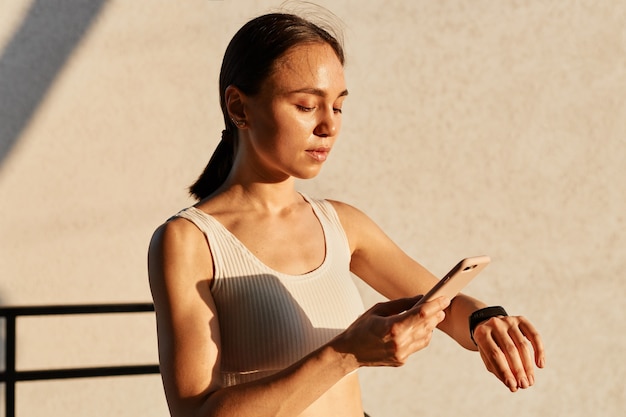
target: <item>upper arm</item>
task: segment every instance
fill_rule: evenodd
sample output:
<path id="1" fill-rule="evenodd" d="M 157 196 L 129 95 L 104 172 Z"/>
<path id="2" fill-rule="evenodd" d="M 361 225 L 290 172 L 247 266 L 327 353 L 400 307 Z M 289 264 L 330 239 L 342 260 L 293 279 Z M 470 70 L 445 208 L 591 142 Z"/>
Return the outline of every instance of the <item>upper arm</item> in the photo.
<path id="1" fill-rule="evenodd" d="M 351 206 L 332 201 L 348 237 L 352 253 L 351 264 L 351 271 L 380 293 L 391 299 L 413 296 L 426 293 L 440 280 L 401 250 L 368 216 Z M 452 337 L 465 347 L 473 350 L 473 344 L 469 339 L 469 334 L 467 330 L 467 318 L 472 311 L 485 306 L 484 303 L 460 293 L 455 301 L 446 308 L 446 319 L 437 327 Z"/>
<path id="2" fill-rule="evenodd" d="M 212 392 L 220 387 L 219 355 L 220 337 L 215 306 L 209 288 L 209 284 L 213 275 L 212 260 L 209 249 L 203 234 L 189 221 L 182 219 L 175 219 L 161 226 L 155 233 L 151 241 L 148 256 L 149 280 L 156 312 L 160 367 L 168 402 L 173 415 L 190 415 L 190 411 L 201 403 Z"/>
<path id="3" fill-rule="evenodd" d="M 354 273 L 383 295 L 391 299 L 414 296 L 425 293 L 437 282 L 437 278 L 416 261 L 409 256 L 388 237 L 369 217 L 359 210 L 344 203 L 332 201 L 347 235 L 352 255 L 350 269 Z"/>

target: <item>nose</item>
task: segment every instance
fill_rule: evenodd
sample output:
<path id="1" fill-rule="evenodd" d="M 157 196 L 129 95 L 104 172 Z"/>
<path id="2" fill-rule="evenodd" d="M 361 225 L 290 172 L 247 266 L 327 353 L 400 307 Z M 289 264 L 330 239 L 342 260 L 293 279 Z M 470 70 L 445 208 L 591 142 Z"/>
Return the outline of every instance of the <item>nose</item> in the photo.
<path id="1" fill-rule="evenodd" d="M 318 121 L 317 125 L 314 131 L 315 136 L 324 137 L 335 136 L 338 132 L 340 124 L 339 118 L 339 114 L 336 114 L 333 108 L 327 108 L 323 113 Z"/>

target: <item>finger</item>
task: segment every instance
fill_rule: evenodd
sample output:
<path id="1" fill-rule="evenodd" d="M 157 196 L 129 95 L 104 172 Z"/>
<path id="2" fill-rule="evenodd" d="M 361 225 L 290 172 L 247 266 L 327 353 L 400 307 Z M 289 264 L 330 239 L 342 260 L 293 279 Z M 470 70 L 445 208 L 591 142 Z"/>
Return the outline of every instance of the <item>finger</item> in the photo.
<path id="1" fill-rule="evenodd" d="M 485 350 L 483 349 L 479 349 L 479 353 L 485 365 L 487 370 L 495 375 L 499 379 L 501 379 L 499 375 L 498 376 L 493 366 L 491 359 L 488 355 L 485 354 Z"/>
<path id="2" fill-rule="evenodd" d="M 541 337 L 536 329 L 528 320 L 521 316 L 519 326 L 522 333 L 530 342 L 533 348 L 535 355 L 535 363 L 539 368 L 543 368 L 545 365 L 545 351 Z"/>
<path id="3" fill-rule="evenodd" d="M 530 386 L 523 359 L 518 346 L 518 342 L 512 338 L 508 331 L 506 332 L 494 333 L 494 339 L 504 354 L 506 361 L 499 360 L 495 365 L 500 367 L 505 374 L 510 374 L 514 379 L 515 385 L 520 388 L 526 388 Z M 510 380 L 507 385 L 511 386 Z"/>
<path id="4" fill-rule="evenodd" d="M 508 387 L 511 392 L 515 392 L 518 387 L 515 379 L 508 366 L 501 366 L 502 363 L 507 364 L 507 359 L 501 349 L 492 337 L 489 335 L 481 337 L 478 341 L 479 351 L 488 371 L 492 373 Z"/>
<path id="5" fill-rule="evenodd" d="M 428 316 L 436 314 L 442 311 L 450 305 L 450 299 L 442 296 L 427 302 L 422 303 L 413 307 L 413 312 L 421 311 L 421 315 Z"/>
<path id="6" fill-rule="evenodd" d="M 408 310 L 410 310 L 421 297 L 421 295 L 416 297 L 395 299 L 387 302 L 379 303 L 373 306 L 369 311 L 379 316 L 385 317 L 399 314 Z"/>
<path id="7" fill-rule="evenodd" d="M 534 364 L 532 355 L 530 350 L 530 346 L 527 339 L 518 327 L 514 327 L 509 330 L 509 335 L 517 347 L 518 352 L 523 365 L 524 372 L 515 372 L 518 380 L 518 383 L 521 388 L 525 388 L 534 385 L 535 376 L 534 373 Z M 524 373 L 526 377 L 525 381 L 523 377 Z"/>

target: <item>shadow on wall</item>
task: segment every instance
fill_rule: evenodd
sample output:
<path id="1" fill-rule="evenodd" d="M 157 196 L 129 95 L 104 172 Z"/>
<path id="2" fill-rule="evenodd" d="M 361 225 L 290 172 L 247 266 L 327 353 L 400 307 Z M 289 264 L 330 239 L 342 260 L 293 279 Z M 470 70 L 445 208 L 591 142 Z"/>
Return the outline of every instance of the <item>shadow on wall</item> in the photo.
<path id="1" fill-rule="evenodd" d="M 70 55 L 102 10 L 106 0 L 34 0 L 23 21 L 0 55 L 0 168 L 39 105 Z"/>

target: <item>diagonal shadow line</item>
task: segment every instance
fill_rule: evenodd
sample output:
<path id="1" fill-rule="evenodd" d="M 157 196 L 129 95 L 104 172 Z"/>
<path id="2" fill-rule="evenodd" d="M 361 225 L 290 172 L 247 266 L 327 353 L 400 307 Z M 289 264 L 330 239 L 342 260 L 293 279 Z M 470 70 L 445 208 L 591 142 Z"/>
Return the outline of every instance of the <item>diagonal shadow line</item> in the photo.
<path id="1" fill-rule="evenodd" d="M 8 155 L 18 141 L 22 133 L 71 54 L 101 11 L 107 0 L 35 0 L 19 28 L 15 33 L 0 57 L 0 168 Z"/>

